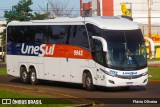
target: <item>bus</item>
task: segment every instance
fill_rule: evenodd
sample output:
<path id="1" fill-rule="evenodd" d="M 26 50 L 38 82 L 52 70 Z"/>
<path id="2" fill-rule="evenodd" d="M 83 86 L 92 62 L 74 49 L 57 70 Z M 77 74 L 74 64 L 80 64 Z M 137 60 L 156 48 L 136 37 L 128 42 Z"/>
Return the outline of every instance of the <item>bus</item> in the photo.
<path id="1" fill-rule="evenodd" d="M 40 20 L 23 21 L 21 22 L 17 21 L 13 21 L 8 24 L 7 29 L 7 50 L 6 54 L 7 60 L 7 73 L 12 76 L 20 77 L 23 83 L 27 83 L 36 84 L 41 80 L 47 80 L 65 82 L 82 84 L 83 88 L 89 91 L 95 90 L 95 86 L 114 87 L 122 87 L 122 89 L 128 89 L 132 86 L 145 86 L 148 81 L 148 71 L 146 54 L 146 50 L 144 38 L 140 28 L 138 24 L 125 18 L 120 17 L 116 16 L 112 17 L 100 17 L 83 17 L 69 18 L 65 17 L 52 19 Z"/>

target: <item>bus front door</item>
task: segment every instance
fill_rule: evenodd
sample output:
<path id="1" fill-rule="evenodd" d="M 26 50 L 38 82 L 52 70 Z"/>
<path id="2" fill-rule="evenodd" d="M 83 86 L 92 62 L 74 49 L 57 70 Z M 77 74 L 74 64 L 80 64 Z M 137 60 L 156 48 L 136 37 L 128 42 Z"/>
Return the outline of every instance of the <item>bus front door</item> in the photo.
<path id="1" fill-rule="evenodd" d="M 101 85 L 104 86 L 106 82 L 105 81 L 105 75 L 103 71 L 105 69 L 104 64 L 105 66 L 105 55 L 104 55 L 102 42 L 99 40 L 95 39 L 94 42 L 95 46 L 93 52 L 93 59 L 95 60 L 96 64 L 96 68 L 97 74 L 96 72 L 97 76 L 96 74 L 97 80 L 97 85 Z"/>

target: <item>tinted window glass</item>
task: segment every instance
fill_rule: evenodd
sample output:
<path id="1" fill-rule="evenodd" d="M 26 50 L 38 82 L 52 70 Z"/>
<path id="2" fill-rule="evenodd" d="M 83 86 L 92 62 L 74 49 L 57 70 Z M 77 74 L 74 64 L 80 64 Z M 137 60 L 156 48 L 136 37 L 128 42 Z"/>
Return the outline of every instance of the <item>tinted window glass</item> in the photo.
<path id="1" fill-rule="evenodd" d="M 66 44 L 68 39 L 68 36 L 70 32 L 69 33 L 70 26 L 58 26 L 54 25 L 56 26 L 12 26 L 8 27 L 8 36 L 7 38 L 8 42 L 23 43 L 39 43 L 43 44 L 47 43 L 50 44 L 48 43 L 59 44 Z"/>
<path id="2" fill-rule="evenodd" d="M 71 31 L 70 35 L 71 34 L 69 41 L 70 44 L 73 45 L 81 46 L 87 48 L 89 48 L 88 37 L 86 31 L 85 26 L 81 25 L 77 26 L 72 26 Z"/>
<path id="3" fill-rule="evenodd" d="M 46 42 L 49 43 L 62 44 L 66 44 L 67 42 L 68 35 L 68 31 L 70 27 L 68 26 L 49 26 L 48 32 L 46 36 L 45 37 Z"/>
<path id="4" fill-rule="evenodd" d="M 87 26 L 86 24 L 89 35 L 94 36 L 102 36 L 101 29 L 96 26 L 91 24 L 87 24 Z"/>
<path id="5" fill-rule="evenodd" d="M 105 65 L 106 61 L 105 63 L 105 53 L 103 52 L 103 48 L 102 43 L 98 40 L 94 40 L 94 43 L 95 45 L 92 51 L 93 59 L 97 62 L 102 65 Z"/>
<path id="6" fill-rule="evenodd" d="M 7 30 L 7 42 L 14 42 L 14 36 L 12 30 L 13 27 L 8 27 Z"/>
<path id="7" fill-rule="evenodd" d="M 48 26 L 29 26 L 34 28 L 31 28 L 35 31 L 32 32 L 34 36 L 33 36 L 35 44 L 36 43 L 42 43 L 40 44 L 46 43 L 46 37 L 48 36 L 47 32 L 48 30 Z"/>

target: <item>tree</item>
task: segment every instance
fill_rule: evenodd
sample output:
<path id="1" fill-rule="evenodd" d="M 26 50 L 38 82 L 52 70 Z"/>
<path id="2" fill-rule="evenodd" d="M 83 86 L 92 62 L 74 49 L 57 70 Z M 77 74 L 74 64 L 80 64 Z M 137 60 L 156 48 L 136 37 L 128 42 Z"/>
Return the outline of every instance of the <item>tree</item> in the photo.
<path id="1" fill-rule="evenodd" d="M 70 0 L 64 1 L 66 2 L 62 1 L 64 2 L 57 0 L 48 0 L 47 9 L 48 7 L 48 3 L 50 7 L 46 12 L 46 9 L 44 9 L 40 6 L 39 6 L 41 9 L 42 10 L 46 13 L 48 13 L 49 17 L 48 15 L 49 18 L 64 17 L 74 17 L 78 15 L 79 14 L 74 13 L 74 9 L 72 8 L 68 8 L 68 5 Z"/>
<path id="2" fill-rule="evenodd" d="M 6 30 L 5 28 L 2 33 L 1 31 L 0 34 L 1 35 L 3 36 L 0 36 L 0 37 L 2 40 L 2 47 L 5 47 L 6 35 Z M 6 28 L 7 25 L 5 24 L 1 25 L 0 24 L 1 27 L 5 27 Z"/>
<path id="3" fill-rule="evenodd" d="M 37 12 L 33 13 L 32 14 L 32 9 L 30 7 L 33 3 L 32 4 L 32 0 L 21 0 L 17 5 L 13 6 L 12 5 L 12 10 L 10 11 L 4 11 L 4 17 L 6 18 L 7 24 L 3 25 L 0 25 L 6 27 L 8 23 L 14 20 L 21 21 L 37 20 L 41 20 L 47 18 L 47 14 L 45 13 L 46 14 L 35 13 Z M 6 29 L 4 29 L 3 32 L 0 33 L 1 36 L 2 34 L 2 44 L 5 44 L 6 38 Z"/>
<path id="4" fill-rule="evenodd" d="M 31 8 L 28 6 L 32 5 L 32 0 L 21 0 L 17 5 L 13 6 L 12 7 L 12 11 L 5 11 L 4 17 L 7 18 L 7 22 L 9 22 L 13 20 L 24 21 L 26 21 L 31 20 L 31 19 L 33 16 L 31 12 L 32 12 Z"/>

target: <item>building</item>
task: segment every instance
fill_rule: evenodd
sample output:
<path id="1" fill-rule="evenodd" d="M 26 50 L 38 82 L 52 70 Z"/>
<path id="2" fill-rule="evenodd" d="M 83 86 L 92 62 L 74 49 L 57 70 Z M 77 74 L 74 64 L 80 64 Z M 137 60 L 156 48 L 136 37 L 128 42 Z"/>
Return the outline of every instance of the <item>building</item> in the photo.
<path id="1" fill-rule="evenodd" d="M 114 11 L 113 8 L 114 10 L 113 6 L 114 8 L 113 4 L 114 6 L 113 2 L 114 4 L 113 0 L 91 0 L 91 1 L 87 3 L 83 3 L 83 2 L 84 1 L 80 0 L 80 11 L 81 9 L 80 15 L 83 16 L 81 15 L 92 16 L 112 16 L 114 15 Z"/>
<path id="2" fill-rule="evenodd" d="M 150 38 L 154 43 L 155 48 L 155 52 L 153 53 L 153 57 L 160 58 L 160 10 L 159 6 L 160 4 L 160 0 L 91 0 L 87 3 L 83 3 L 83 0 L 80 0 L 80 15 L 89 16 L 117 16 L 122 15 L 121 4 L 121 3 L 125 3 L 127 8 L 131 13 L 134 21 L 140 24 L 142 31 L 145 36 Z M 148 19 L 149 8 L 151 11 L 150 10 L 151 16 L 151 36 L 149 37 L 148 34 L 149 34 L 148 27 Z M 146 43 L 147 45 L 148 47 L 148 43 Z M 149 49 L 148 50 L 149 52 Z"/>

